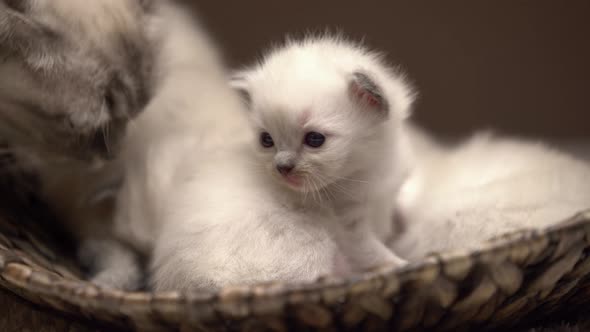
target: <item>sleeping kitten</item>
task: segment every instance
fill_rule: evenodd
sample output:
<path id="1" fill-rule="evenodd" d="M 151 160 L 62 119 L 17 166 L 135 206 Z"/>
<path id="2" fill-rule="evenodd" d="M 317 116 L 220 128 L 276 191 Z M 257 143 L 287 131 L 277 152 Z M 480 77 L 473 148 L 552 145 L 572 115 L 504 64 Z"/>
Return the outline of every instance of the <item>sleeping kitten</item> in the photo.
<path id="1" fill-rule="evenodd" d="M 152 15 L 155 5 L 145 0 L 0 0 L 0 135 L 0 143 L 6 145 L 5 152 L 15 157 L 7 167 L 32 173 L 38 180 L 34 189 L 46 200 L 70 233 L 82 243 L 81 254 L 86 264 L 93 269 L 100 269 L 112 260 L 119 261 L 121 266 L 133 266 L 135 258 L 128 248 L 113 238 L 110 224 L 112 217 L 112 203 L 107 200 L 93 200 L 96 192 L 120 185 L 123 167 L 116 161 L 105 162 L 96 160 L 114 157 L 117 153 L 128 121 L 142 111 L 150 96 L 155 77 L 152 73 L 152 62 L 158 46 L 152 35 Z M 105 258 L 98 260 L 91 254 L 99 250 Z M 134 284 L 138 282 L 134 279 L 125 283 Z"/>
<path id="2" fill-rule="evenodd" d="M 126 135 L 123 140 L 120 157 L 93 171 L 92 177 L 76 176 L 74 180 L 67 182 L 73 190 L 63 191 L 59 203 L 70 216 L 70 220 L 84 220 L 85 224 L 76 228 L 83 239 L 79 254 L 81 261 L 90 267 L 92 274 L 92 281 L 103 286 L 132 290 L 141 287 L 143 278 L 139 255 L 150 257 L 155 240 L 159 235 L 160 224 L 167 221 L 161 214 L 169 206 L 174 211 L 178 204 L 166 202 L 176 190 L 180 190 L 190 171 L 201 165 L 191 161 L 198 156 L 200 149 L 230 142 L 227 137 L 239 138 L 236 132 L 248 133 L 237 99 L 227 85 L 227 76 L 222 68 L 219 54 L 205 32 L 183 6 L 176 1 L 160 0 L 152 4 L 143 19 L 146 25 L 146 36 L 153 59 L 153 75 L 150 85 L 154 87 L 152 97 L 145 110 L 131 121 Z M 116 209 L 112 209 L 112 195 L 116 195 Z M 53 181 L 54 188 L 59 188 L 59 181 Z M 110 220 L 114 220 L 114 226 L 108 227 Z M 209 159 L 207 152 L 203 152 L 203 157 Z"/>
<path id="3" fill-rule="evenodd" d="M 136 115 L 146 103 L 149 97 L 150 84 L 151 53 L 147 48 L 144 13 L 150 6 L 146 0 L 97 0 L 93 1 L 61 0 L 0 0 L 0 110 L 0 139 L 15 149 L 22 158 L 30 151 L 34 162 L 52 158 L 71 157 L 82 159 L 111 156 L 116 153 L 128 119 Z"/>
<path id="4" fill-rule="evenodd" d="M 518 230 L 545 227 L 570 217 L 590 207 L 590 164 L 553 149 L 543 144 L 498 137 L 486 133 L 479 134 L 457 146 L 446 147 L 435 143 L 425 136 L 420 147 L 415 147 L 416 166 L 399 195 L 399 207 L 407 226 L 406 232 L 392 246 L 395 251 L 408 260 L 416 260 L 432 252 L 451 249 L 474 249 L 492 237 Z"/>
<path id="5" fill-rule="evenodd" d="M 257 67 L 239 73 L 232 83 L 246 99 L 250 109 L 250 118 L 257 136 L 256 144 L 261 166 L 268 176 L 277 181 L 302 210 L 312 211 L 334 218 L 338 224 L 334 227 L 335 237 L 351 266 L 359 271 L 387 262 L 403 263 L 380 242 L 389 235 L 393 208 L 391 203 L 409 167 L 409 153 L 404 124 L 413 98 L 412 93 L 400 75 L 386 67 L 379 56 L 359 46 L 338 39 L 328 37 L 289 43 L 284 47 L 269 53 Z"/>

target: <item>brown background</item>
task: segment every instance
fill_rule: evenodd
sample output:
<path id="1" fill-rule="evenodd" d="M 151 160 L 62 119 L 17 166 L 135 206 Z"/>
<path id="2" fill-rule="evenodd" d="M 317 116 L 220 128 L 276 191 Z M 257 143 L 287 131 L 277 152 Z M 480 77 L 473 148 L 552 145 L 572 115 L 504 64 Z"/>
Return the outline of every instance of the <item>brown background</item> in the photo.
<path id="1" fill-rule="evenodd" d="M 208 0 L 195 2 L 199 15 L 226 53 L 229 63 L 235 66 L 252 62 L 260 52 L 274 42 L 280 41 L 286 33 L 300 33 L 308 30 L 321 32 L 325 27 L 337 28 L 356 38 L 364 37 L 369 46 L 388 52 L 391 61 L 402 65 L 414 81 L 420 92 L 420 97 L 416 107 L 416 118 L 423 124 L 439 133 L 466 133 L 477 128 L 496 128 L 506 133 L 561 138 L 590 137 L 590 1 L 532 0 L 475 1 L 463 0 L 427 1 L 423 0 L 387 1 L 326 1 L 313 0 L 283 1 L 271 0 L 231 1 Z"/>

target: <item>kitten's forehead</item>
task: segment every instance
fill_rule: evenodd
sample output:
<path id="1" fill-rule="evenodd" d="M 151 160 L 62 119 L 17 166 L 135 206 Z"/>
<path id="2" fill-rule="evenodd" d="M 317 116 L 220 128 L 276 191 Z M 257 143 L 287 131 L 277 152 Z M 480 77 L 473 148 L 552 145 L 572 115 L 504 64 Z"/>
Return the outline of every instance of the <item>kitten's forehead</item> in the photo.
<path id="1" fill-rule="evenodd" d="M 296 131 L 300 126 L 298 125 L 301 112 L 296 109 L 289 106 L 274 103 L 258 109 L 254 115 L 254 118 L 258 126 L 266 130 L 271 131 L 276 134 L 281 133 L 290 133 Z"/>
<path id="2" fill-rule="evenodd" d="M 266 57 L 261 65 L 249 74 L 249 88 L 254 106 L 259 109 L 284 109 L 289 112 L 296 112 L 298 120 L 292 123 L 301 123 L 305 118 L 309 119 L 310 115 L 319 116 L 318 111 L 324 112 L 336 103 L 344 100 L 351 68 L 340 55 L 336 59 L 331 56 L 330 52 L 322 47 L 316 47 L 307 45 L 294 45 L 271 53 Z M 302 116 L 305 111 L 309 112 L 307 116 Z"/>
<path id="3" fill-rule="evenodd" d="M 303 133 L 308 130 L 329 130 L 341 123 L 342 118 L 346 116 L 343 107 L 339 107 L 342 103 L 346 103 L 346 86 L 344 80 L 329 82 L 318 80 L 309 77 L 295 76 L 289 80 L 281 78 L 275 80 L 269 78 L 251 85 L 253 105 L 252 117 L 259 127 L 267 130 L 275 136 L 296 136 L 298 141 Z"/>
<path id="4" fill-rule="evenodd" d="M 372 118 L 357 112 L 349 97 L 349 86 L 355 72 L 359 70 L 366 70 L 374 74 L 381 73 L 375 56 L 357 47 L 331 40 L 314 40 L 293 43 L 269 53 L 260 65 L 247 73 L 248 87 L 254 118 L 258 118 L 260 126 L 276 132 L 314 130 L 345 134 L 352 128 L 359 128 L 353 124 L 361 120 L 364 125 L 371 125 L 373 121 L 362 121 Z"/>
<path id="5" fill-rule="evenodd" d="M 343 77 L 336 75 L 315 75 L 311 67 L 301 67 L 284 68 L 273 72 L 271 68 L 260 73 L 259 78 L 252 80 L 250 87 L 252 100 L 256 108 L 261 111 L 284 112 L 286 117 L 295 124 L 305 120 L 309 120 L 310 116 L 342 99 L 346 91 L 346 82 Z"/>
<path id="6" fill-rule="evenodd" d="M 410 113 L 410 107 L 416 95 L 406 82 L 402 73 L 389 67 L 380 54 L 372 52 L 358 44 L 352 43 L 338 37 L 323 36 L 318 38 L 312 37 L 297 41 L 292 40 L 266 54 L 261 63 L 247 72 L 246 77 L 249 83 L 249 91 L 252 98 L 264 97 L 276 90 L 276 98 L 286 102 L 297 103 L 303 100 L 307 101 L 314 99 L 313 103 L 332 99 L 334 95 L 341 103 L 345 100 L 341 93 L 347 90 L 353 77 L 358 77 L 358 72 L 371 79 L 370 86 L 379 86 L 379 93 L 387 102 L 388 113 L 397 114 L 401 118 L 406 118 Z"/>

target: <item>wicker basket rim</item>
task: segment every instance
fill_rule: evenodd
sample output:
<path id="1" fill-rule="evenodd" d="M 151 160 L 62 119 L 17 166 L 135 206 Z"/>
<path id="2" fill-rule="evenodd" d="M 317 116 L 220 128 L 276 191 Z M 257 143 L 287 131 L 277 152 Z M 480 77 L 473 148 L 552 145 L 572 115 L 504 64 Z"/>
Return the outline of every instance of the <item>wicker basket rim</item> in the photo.
<path id="1" fill-rule="evenodd" d="M 382 289 L 386 283 L 394 294 L 396 285 L 408 280 L 428 278 L 436 273 L 443 265 L 454 264 L 469 264 L 475 260 L 493 260 L 497 257 L 509 255 L 511 250 L 532 245 L 537 241 L 546 241 L 568 234 L 590 234 L 590 209 L 549 227 L 518 232 L 495 239 L 472 251 L 453 251 L 434 254 L 419 262 L 413 263 L 400 269 L 385 267 L 346 279 L 322 278 L 315 282 L 295 284 L 266 283 L 249 286 L 238 286 L 228 287 L 216 292 L 128 292 L 100 288 L 86 281 L 70 280 L 60 277 L 49 272 L 37 270 L 12 255 L 5 255 L 0 247 L 0 276 L 9 284 L 16 289 L 32 291 L 38 296 L 60 299 L 71 305 L 90 305 L 94 308 L 114 313 L 128 310 L 132 313 L 145 312 L 152 312 L 155 307 L 161 306 L 174 311 L 180 310 L 179 306 L 189 305 L 198 307 L 205 305 L 248 303 L 281 299 L 290 304 L 304 303 L 311 299 L 317 299 L 318 293 L 328 289 L 335 292 L 339 291 L 344 295 L 360 295 Z"/>

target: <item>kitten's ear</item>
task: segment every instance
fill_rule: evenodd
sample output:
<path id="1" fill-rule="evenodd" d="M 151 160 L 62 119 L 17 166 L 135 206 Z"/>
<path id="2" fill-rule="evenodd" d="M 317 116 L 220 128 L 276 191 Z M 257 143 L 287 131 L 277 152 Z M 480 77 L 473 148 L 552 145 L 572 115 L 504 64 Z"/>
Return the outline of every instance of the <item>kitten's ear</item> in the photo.
<path id="1" fill-rule="evenodd" d="M 367 73 L 361 71 L 357 71 L 352 74 L 348 87 L 348 94 L 353 101 L 364 108 L 378 113 L 384 116 L 387 116 L 389 112 L 389 106 L 387 101 L 384 96 L 383 91 Z"/>
<path id="2" fill-rule="evenodd" d="M 235 73 L 230 79 L 230 85 L 239 95 L 244 104 L 249 108 L 251 105 L 252 100 L 250 95 L 248 82 L 245 73 Z"/>

